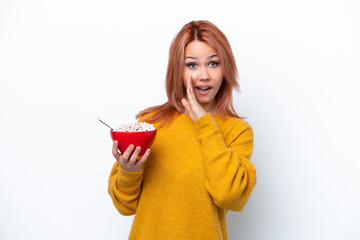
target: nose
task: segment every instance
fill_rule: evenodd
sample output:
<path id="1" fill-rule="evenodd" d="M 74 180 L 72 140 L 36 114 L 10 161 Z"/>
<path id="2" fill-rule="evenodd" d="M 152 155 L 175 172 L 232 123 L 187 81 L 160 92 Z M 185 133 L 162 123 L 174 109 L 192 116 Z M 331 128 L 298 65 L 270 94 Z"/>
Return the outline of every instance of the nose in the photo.
<path id="1" fill-rule="evenodd" d="M 206 67 L 202 67 L 200 71 L 199 80 L 204 81 L 209 81 L 210 79 L 210 75 L 207 68 Z"/>

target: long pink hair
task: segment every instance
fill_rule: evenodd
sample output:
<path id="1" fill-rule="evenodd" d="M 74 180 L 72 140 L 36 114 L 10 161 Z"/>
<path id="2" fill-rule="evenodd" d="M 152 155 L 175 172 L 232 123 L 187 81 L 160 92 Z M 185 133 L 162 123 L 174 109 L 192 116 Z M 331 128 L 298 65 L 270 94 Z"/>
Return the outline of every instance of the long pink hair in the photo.
<path id="1" fill-rule="evenodd" d="M 226 37 L 215 25 L 208 21 L 192 21 L 183 26 L 183 27 L 177 35 L 170 46 L 167 72 L 166 79 L 166 89 L 168 100 L 165 104 L 151 107 L 141 111 L 135 117 L 140 118 L 144 121 L 151 123 L 161 122 L 160 126 L 170 124 L 175 117 L 184 112 L 184 108 L 180 100 L 186 96 L 186 90 L 183 81 L 183 69 L 185 66 L 184 59 L 185 47 L 194 40 L 203 41 L 216 50 L 220 59 L 220 65 L 224 74 L 224 78 L 221 86 L 216 96 L 217 110 L 217 114 L 222 117 L 226 114 L 240 118 L 236 113 L 232 101 L 232 89 L 239 90 L 239 85 L 237 79 L 237 69 L 234 57 L 229 43 Z"/>

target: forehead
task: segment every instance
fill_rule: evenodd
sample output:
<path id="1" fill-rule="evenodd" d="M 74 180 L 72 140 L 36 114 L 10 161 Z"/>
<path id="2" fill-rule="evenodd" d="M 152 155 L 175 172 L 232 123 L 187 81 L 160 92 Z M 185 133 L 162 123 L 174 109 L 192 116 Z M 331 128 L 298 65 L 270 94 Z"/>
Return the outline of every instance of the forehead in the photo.
<path id="1" fill-rule="evenodd" d="M 185 47 L 185 57 L 187 56 L 191 56 L 206 57 L 210 55 L 217 54 L 216 50 L 206 43 L 206 42 L 195 40 L 191 42 Z"/>

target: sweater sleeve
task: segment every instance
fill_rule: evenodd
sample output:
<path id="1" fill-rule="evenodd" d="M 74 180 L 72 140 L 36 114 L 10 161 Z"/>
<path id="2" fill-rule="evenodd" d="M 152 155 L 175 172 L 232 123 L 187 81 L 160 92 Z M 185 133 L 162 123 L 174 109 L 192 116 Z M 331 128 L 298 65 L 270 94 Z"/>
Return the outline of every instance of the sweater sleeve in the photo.
<path id="1" fill-rule="evenodd" d="M 135 214 L 141 190 L 141 186 L 143 175 L 143 169 L 139 172 L 130 172 L 122 168 L 118 162 L 115 162 L 111 171 L 108 182 L 108 192 L 111 197 L 114 204 L 118 211 L 123 215 L 131 215 Z"/>
<path id="2" fill-rule="evenodd" d="M 235 211 L 241 211 L 247 202 L 256 183 L 256 170 L 254 166 L 250 161 L 250 157 L 252 153 L 253 141 L 253 132 L 251 127 L 245 120 L 243 124 L 235 125 L 228 136 L 230 140 L 227 146 L 214 118 L 208 113 L 194 122 L 195 130 L 199 139 L 202 151 L 202 155 L 204 160 L 205 178 L 205 187 L 212 197 L 214 202 L 218 207 Z"/>

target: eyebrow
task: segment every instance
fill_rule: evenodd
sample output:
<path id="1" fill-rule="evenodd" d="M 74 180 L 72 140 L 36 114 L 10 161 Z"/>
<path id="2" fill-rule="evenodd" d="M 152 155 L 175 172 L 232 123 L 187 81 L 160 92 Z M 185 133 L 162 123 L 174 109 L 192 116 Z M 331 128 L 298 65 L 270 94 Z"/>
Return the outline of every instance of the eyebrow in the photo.
<path id="1" fill-rule="evenodd" d="M 209 56 L 208 55 L 207 59 L 211 59 L 219 56 L 216 54 L 214 54 Z M 185 59 L 189 58 L 195 60 L 199 58 L 195 56 L 194 56 L 187 56 Z"/>

